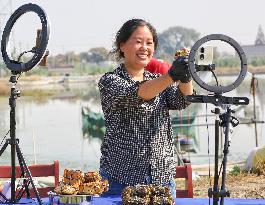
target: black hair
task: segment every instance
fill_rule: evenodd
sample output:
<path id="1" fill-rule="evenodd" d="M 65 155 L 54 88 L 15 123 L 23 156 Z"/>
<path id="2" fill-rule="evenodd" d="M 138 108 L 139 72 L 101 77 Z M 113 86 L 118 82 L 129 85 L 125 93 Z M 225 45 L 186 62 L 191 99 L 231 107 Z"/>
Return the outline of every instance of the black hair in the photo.
<path id="1" fill-rule="evenodd" d="M 131 19 L 124 23 L 122 27 L 119 30 L 116 35 L 115 42 L 114 42 L 112 50 L 111 49 L 110 54 L 114 56 L 114 58 L 118 61 L 124 58 L 124 54 L 121 50 L 120 47 L 121 43 L 125 43 L 130 37 L 135 30 L 140 26 L 145 26 L 149 29 L 152 34 L 154 43 L 154 49 L 156 50 L 158 42 L 158 38 L 156 30 L 151 24 L 146 21 L 142 19 Z"/>

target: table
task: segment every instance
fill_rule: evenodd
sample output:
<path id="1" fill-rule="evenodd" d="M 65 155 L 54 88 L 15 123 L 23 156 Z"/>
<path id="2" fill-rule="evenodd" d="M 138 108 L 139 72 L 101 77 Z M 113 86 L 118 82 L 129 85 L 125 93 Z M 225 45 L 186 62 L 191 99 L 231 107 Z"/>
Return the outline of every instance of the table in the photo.
<path id="1" fill-rule="evenodd" d="M 115 196 L 111 197 L 94 197 L 92 203 L 82 203 L 85 205 L 122 205 L 121 198 L 118 196 Z M 243 199 L 229 198 L 225 198 L 225 205 L 265 205 L 265 199 Z M 209 205 L 209 199 L 207 198 L 177 198 L 179 199 L 175 199 L 176 205 Z M 31 199 L 21 199 L 21 202 L 25 203 L 25 205 L 38 205 L 38 203 L 36 200 L 34 201 Z M 49 205 L 49 199 L 47 198 L 43 198 L 45 199 L 42 199 L 44 205 Z M 212 199 L 210 203 L 212 205 Z M 1 202 L 0 205 L 2 205 Z"/>

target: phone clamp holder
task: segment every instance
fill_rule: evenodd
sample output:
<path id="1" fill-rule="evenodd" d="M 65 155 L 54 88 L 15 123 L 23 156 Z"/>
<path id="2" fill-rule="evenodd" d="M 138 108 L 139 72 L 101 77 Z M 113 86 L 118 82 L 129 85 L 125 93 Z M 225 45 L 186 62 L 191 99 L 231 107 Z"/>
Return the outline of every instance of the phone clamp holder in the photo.
<path id="1" fill-rule="evenodd" d="M 215 64 L 211 64 L 207 65 L 196 65 L 195 64 L 196 72 L 199 71 L 214 71 L 215 69 Z"/>

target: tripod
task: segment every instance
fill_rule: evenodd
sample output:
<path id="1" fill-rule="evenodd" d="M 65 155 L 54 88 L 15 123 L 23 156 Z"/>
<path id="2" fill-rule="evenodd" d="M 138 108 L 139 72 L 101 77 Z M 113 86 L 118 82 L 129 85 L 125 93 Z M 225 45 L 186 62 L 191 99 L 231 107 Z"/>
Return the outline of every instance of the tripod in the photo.
<path id="1" fill-rule="evenodd" d="M 217 205 L 219 200 L 219 197 L 221 197 L 220 204 L 223 205 L 224 203 L 224 197 L 230 197 L 230 192 L 226 190 L 225 184 L 226 174 L 227 156 L 229 152 L 230 142 L 229 136 L 230 132 L 230 128 L 231 126 L 236 127 L 239 123 L 238 119 L 233 116 L 232 117 L 233 110 L 231 110 L 229 104 L 226 109 L 226 113 L 220 114 L 220 108 L 215 108 L 214 113 L 214 114 L 219 115 L 219 119 L 215 119 L 215 163 L 214 180 L 214 184 L 213 188 L 209 188 L 208 192 L 208 196 L 213 199 L 213 205 Z M 224 129 L 225 135 L 223 151 L 223 160 L 221 165 L 223 169 L 222 176 L 221 188 L 220 190 L 218 184 L 219 178 L 218 167 L 218 163 L 219 135 L 219 127 L 223 127 Z"/>
<path id="2" fill-rule="evenodd" d="M 15 115 L 16 99 L 21 96 L 20 95 L 20 91 L 16 90 L 15 86 L 17 82 L 17 80 L 16 75 L 21 73 L 20 72 L 12 71 L 12 74 L 9 81 L 11 84 L 11 89 L 9 101 L 10 108 L 10 139 L 7 139 L 0 151 L 0 157 L 7 147 L 9 144 L 11 147 L 11 198 L 10 200 L 5 197 L 2 197 L 5 199 L 5 203 L 10 204 L 14 204 L 18 203 L 21 198 L 23 194 L 24 188 L 25 190 L 28 198 L 30 198 L 29 187 L 30 184 L 39 203 L 41 205 L 42 203 L 40 196 L 33 182 L 32 176 L 26 162 L 20 147 L 19 144 L 19 139 L 16 139 L 16 122 Z M 24 178 L 23 183 L 23 185 L 21 189 L 16 196 L 16 184 L 15 186 L 16 178 L 16 153 L 20 167 L 22 177 L 20 178 Z"/>
<path id="3" fill-rule="evenodd" d="M 213 205 L 218 205 L 219 197 L 221 198 L 220 205 L 224 205 L 224 197 L 230 197 L 230 192 L 226 190 L 225 182 L 226 178 L 227 154 L 228 156 L 230 143 L 229 137 L 231 124 L 234 127 L 238 125 L 239 123 L 238 119 L 231 115 L 235 112 L 229 107 L 232 105 L 246 105 L 249 103 L 249 99 L 245 97 L 228 97 L 222 96 L 218 94 L 213 94 L 215 95 L 209 96 L 195 95 L 186 97 L 188 101 L 196 103 L 213 103 L 216 107 L 213 113 L 220 117 L 215 119 L 215 156 L 214 179 L 214 183 L 213 188 L 209 188 L 208 193 L 209 198 L 213 198 Z M 222 169 L 222 173 L 221 190 L 218 185 L 219 177 L 218 169 L 219 165 L 218 162 L 219 136 L 219 127 L 224 127 L 225 135 L 223 151 L 223 160 L 221 165 Z M 224 113 L 220 114 L 220 107 L 226 108 Z"/>

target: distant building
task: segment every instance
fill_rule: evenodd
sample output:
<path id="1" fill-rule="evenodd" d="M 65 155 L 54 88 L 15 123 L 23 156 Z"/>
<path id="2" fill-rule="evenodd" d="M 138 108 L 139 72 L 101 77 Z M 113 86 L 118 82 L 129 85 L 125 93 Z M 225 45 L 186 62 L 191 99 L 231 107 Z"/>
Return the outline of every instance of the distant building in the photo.
<path id="1" fill-rule="evenodd" d="M 265 38 L 261 25 L 260 25 L 258 29 L 258 32 L 256 37 L 255 44 L 253 45 L 243 45 L 241 46 L 243 50 L 244 50 L 247 57 L 247 58 L 258 57 L 265 57 Z"/>

